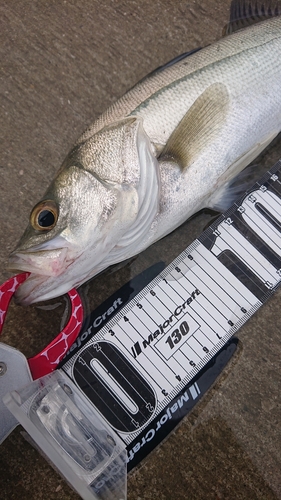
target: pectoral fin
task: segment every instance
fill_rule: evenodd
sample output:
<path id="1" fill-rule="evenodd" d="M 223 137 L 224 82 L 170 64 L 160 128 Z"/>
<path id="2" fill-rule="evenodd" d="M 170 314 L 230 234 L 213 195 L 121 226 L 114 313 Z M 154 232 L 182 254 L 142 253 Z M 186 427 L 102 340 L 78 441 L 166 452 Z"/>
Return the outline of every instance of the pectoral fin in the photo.
<path id="1" fill-rule="evenodd" d="M 226 119 L 229 103 L 229 95 L 226 86 L 221 83 L 215 83 L 207 88 L 197 99 L 190 108 L 180 122 L 177 127 L 169 138 L 160 158 L 163 159 L 169 158 L 174 160 L 183 169 L 193 163 L 196 157 L 214 138 L 220 130 Z"/>

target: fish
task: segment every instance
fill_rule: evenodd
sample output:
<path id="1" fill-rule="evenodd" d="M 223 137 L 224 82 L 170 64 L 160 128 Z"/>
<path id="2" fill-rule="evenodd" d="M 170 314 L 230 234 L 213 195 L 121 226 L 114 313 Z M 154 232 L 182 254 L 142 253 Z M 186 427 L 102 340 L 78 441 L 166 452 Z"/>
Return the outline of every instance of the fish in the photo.
<path id="1" fill-rule="evenodd" d="M 19 304 L 27 305 L 56 297 L 83 283 L 110 266 L 135 256 L 179 226 L 197 212 L 206 207 L 219 210 L 229 198 L 229 189 L 232 181 L 281 131 L 281 17 L 275 16 L 234 32 L 208 46 L 184 55 L 151 73 L 114 103 L 83 133 L 67 156 L 41 200 L 32 209 L 28 226 L 14 251 L 10 254 L 8 269 L 29 272 L 30 276 L 17 290 L 16 299 Z"/>

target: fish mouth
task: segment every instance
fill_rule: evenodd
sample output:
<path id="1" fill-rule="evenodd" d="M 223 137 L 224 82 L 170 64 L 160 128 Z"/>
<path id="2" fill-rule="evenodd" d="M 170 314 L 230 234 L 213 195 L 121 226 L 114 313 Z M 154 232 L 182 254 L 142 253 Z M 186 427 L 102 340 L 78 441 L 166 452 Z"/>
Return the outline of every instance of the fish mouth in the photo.
<path id="1" fill-rule="evenodd" d="M 50 277 L 42 275 L 35 274 L 31 274 L 19 287 L 16 291 L 14 297 L 16 304 L 23 306 L 28 306 L 32 304 L 44 301 L 56 297 L 60 296 L 68 292 L 72 287 L 71 283 L 67 282 L 66 283 L 62 283 L 58 286 L 57 282 L 55 277 Z M 55 288 L 55 294 L 54 291 L 54 286 Z"/>
<path id="2" fill-rule="evenodd" d="M 66 261 L 67 253 L 67 248 L 59 248 L 54 250 L 28 251 L 15 251 L 10 255 L 7 267 L 8 270 L 14 272 L 26 272 L 35 273 L 38 275 L 47 277 L 54 276 L 58 276 L 64 272 L 67 266 L 72 263 Z"/>
<path id="3" fill-rule="evenodd" d="M 35 297 L 33 292 L 44 284 L 48 278 L 43 275 L 35 275 L 31 274 L 20 286 L 16 291 L 14 297 L 15 302 L 17 305 L 26 306 L 30 305 L 35 302 L 43 301 L 44 299 L 41 294 L 39 298 L 37 293 Z"/>
<path id="4" fill-rule="evenodd" d="M 34 248 L 29 250 L 21 251 L 16 250 L 10 255 L 7 267 L 10 272 L 27 272 L 31 273 L 24 283 L 22 283 L 16 292 L 14 298 L 16 303 L 20 305 L 27 306 L 36 302 L 40 302 L 46 300 L 59 296 L 69 291 L 72 287 L 72 283 L 62 281 L 58 283 L 58 278 L 67 271 L 75 259 L 74 254 L 71 259 L 67 247 L 65 247 L 48 250 L 38 250 Z"/>

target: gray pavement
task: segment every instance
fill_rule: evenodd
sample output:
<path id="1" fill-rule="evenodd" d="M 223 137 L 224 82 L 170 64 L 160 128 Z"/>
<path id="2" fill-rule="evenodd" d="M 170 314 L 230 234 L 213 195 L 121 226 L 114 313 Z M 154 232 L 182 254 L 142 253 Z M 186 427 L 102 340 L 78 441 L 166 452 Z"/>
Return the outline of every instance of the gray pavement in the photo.
<path id="1" fill-rule="evenodd" d="M 210 43 L 221 36 L 222 28 L 228 20 L 228 0 L 197 1 L 142 0 L 136 1 L 95 0 L 59 1 L 31 0 L 0 0 L 1 101 L 0 184 L 1 188 L 0 277 L 2 283 L 9 275 L 5 270 L 7 258 L 25 227 L 30 210 L 42 193 L 77 137 L 105 108 L 151 70 L 183 52 Z M 128 479 L 128 500 L 219 499 L 227 500 L 250 499 L 272 500 L 281 498 L 281 418 L 280 395 L 281 376 L 280 367 L 281 351 L 279 310 L 281 294 L 277 293 L 239 332 L 240 345 L 238 351 L 216 384 L 194 411 L 176 430 Z M 17 428 L 0 448 L 0 499 L 74 499 L 78 497 L 24 438 L 21 428 Z M 127 266 L 82 288 L 90 309 L 98 304 L 131 276 L 160 258 L 170 261 L 201 232 L 210 219 L 209 215 L 201 214 Z M 38 351 L 59 331 L 61 314 L 65 306 L 63 299 L 50 320 L 49 312 L 35 307 L 23 308 L 11 305 L 1 340 L 16 347 L 29 356 Z M 259 163 L 258 170 L 262 172 L 281 157 L 281 147 L 278 140 Z"/>

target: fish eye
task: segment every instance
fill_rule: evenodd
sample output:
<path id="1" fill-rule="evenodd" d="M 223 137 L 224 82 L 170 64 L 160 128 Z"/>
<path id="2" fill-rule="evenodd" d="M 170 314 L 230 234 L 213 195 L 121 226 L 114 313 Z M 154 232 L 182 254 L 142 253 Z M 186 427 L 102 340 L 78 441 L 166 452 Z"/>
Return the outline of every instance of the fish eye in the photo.
<path id="1" fill-rule="evenodd" d="M 58 217 L 58 212 L 59 212 L 57 204 L 52 200 L 45 200 L 38 203 L 33 209 L 30 216 L 30 221 L 33 228 L 38 231 L 48 231 L 52 229 L 56 224 Z"/>

